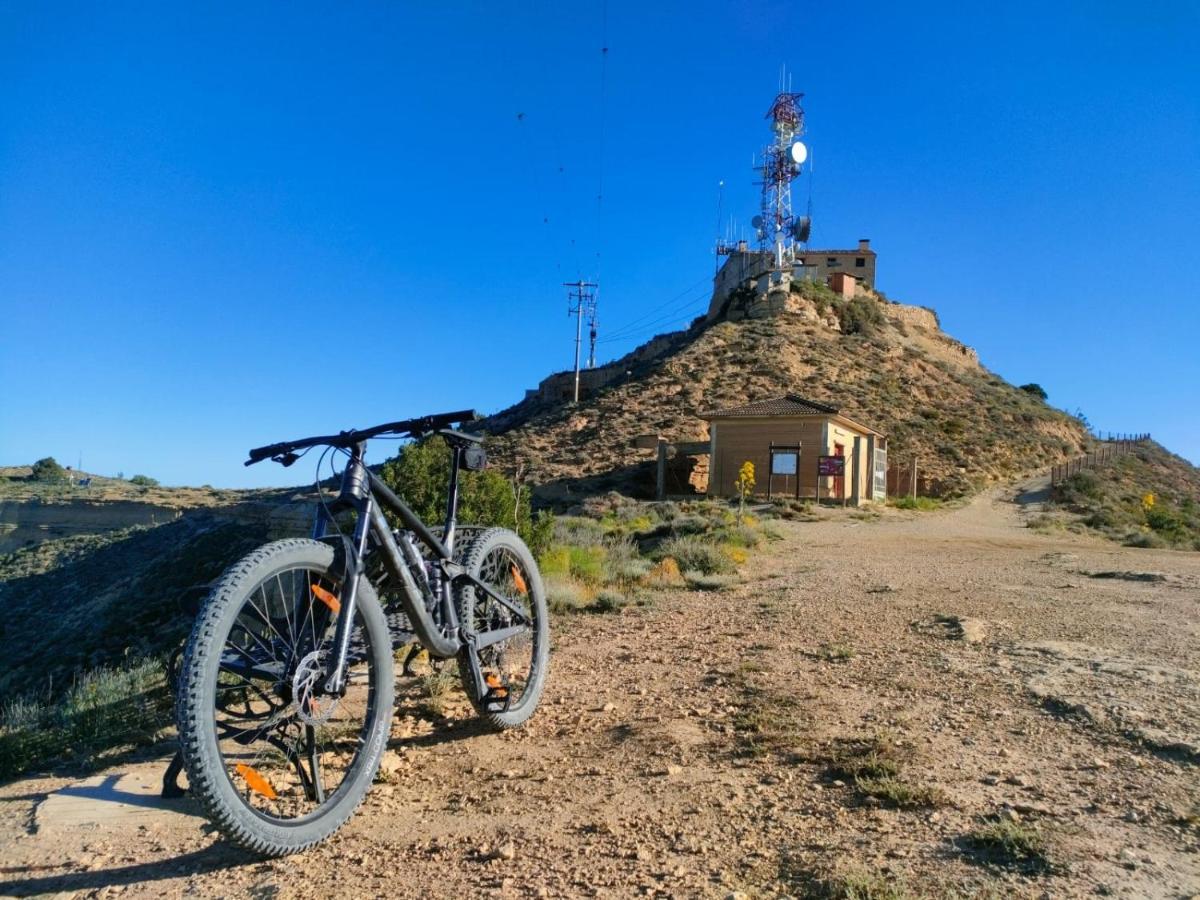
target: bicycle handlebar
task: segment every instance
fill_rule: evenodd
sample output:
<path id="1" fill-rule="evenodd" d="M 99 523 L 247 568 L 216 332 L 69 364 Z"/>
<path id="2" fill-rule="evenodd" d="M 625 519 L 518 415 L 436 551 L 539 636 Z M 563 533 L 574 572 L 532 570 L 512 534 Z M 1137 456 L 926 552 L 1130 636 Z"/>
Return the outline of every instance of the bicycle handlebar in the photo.
<path id="1" fill-rule="evenodd" d="M 475 410 L 463 410 L 454 412 L 438 414 L 384 424 L 367 429 L 343 431 L 336 435 L 328 435 L 276 443 L 252 449 L 244 465 L 249 466 L 268 458 L 285 457 L 297 450 L 320 445 L 348 447 L 382 434 L 405 434 L 415 436 L 432 432 L 451 425 L 473 421 L 476 417 Z M 290 465 L 290 461 L 283 464 Z"/>

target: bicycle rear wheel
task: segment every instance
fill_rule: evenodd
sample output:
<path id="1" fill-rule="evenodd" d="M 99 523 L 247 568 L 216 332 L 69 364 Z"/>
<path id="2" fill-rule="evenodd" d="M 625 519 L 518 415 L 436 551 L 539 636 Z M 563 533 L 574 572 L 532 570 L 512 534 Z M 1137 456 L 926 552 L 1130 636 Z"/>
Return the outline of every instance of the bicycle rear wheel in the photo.
<path id="1" fill-rule="evenodd" d="M 347 689 L 341 697 L 323 694 L 325 664 L 332 650 L 339 611 L 340 567 L 335 567 L 333 547 L 312 540 L 284 540 L 263 546 L 230 568 L 211 591 L 192 632 L 181 667 L 176 716 L 190 788 L 216 826 L 233 842 L 262 855 L 277 856 L 302 850 L 328 837 L 351 816 L 371 784 L 390 730 L 393 689 L 391 639 L 374 590 L 366 578 L 360 582 L 347 665 Z"/>

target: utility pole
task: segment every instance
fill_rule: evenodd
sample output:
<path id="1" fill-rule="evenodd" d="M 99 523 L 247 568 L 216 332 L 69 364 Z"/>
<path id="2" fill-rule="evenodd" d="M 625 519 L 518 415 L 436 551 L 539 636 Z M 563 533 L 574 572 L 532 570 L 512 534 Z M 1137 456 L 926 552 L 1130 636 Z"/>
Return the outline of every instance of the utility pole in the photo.
<path id="1" fill-rule="evenodd" d="M 577 404 L 579 400 L 580 378 L 580 361 L 582 337 L 582 325 L 585 315 L 590 316 L 592 323 L 592 360 L 594 364 L 595 318 L 595 310 L 596 306 L 595 293 L 592 289 L 599 286 L 595 283 L 580 280 L 574 283 L 562 283 L 568 289 L 568 315 L 574 315 L 577 319 L 574 364 L 574 389 L 573 402 Z"/>

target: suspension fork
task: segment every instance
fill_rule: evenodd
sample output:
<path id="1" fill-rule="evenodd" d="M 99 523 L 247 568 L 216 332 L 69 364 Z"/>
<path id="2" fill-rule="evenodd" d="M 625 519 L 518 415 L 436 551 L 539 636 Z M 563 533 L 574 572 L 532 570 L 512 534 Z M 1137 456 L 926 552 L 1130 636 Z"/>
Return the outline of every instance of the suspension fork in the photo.
<path id="1" fill-rule="evenodd" d="M 341 592 L 339 613 L 335 633 L 334 653 L 327 663 L 324 691 L 338 697 L 344 693 L 346 680 L 345 667 L 354 622 L 359 584 L 364 574 L 367 543 L 371 530 L 373 514 L 377 513 L 368 487 L 366 470 L 362 460 L 362 444 L 355 449 L 344 471 L 340 498 L 351 501 L 356 511 L 355 527 L 352 539 L 352 551 L 345 561 L 346 576 Z"/>

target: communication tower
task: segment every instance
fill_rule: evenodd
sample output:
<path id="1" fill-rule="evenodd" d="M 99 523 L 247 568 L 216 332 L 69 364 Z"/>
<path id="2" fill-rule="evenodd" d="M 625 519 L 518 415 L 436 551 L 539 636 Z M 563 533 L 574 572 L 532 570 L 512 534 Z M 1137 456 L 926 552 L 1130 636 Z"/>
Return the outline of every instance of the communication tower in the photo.
<path id="1" fill-rule="evenodd" d="M 806 244 L 811 230 L 810 216 L 794 216 L 792 210 L 791 183 L 801 173 L 803 165 L 808 158 L 808 149 L 800 139 L 804 134 L 804 112 L 801 104 L 803 93 L 780 91 L 765 117 L 771 121 L 773 140 L 762 150 L 762 163 L 756 169 L 760 173 L 761 199 L 760 214 L 751 219 L 760 245 L 774 252 L 776 268 L 781 270 L 793 260 L 796 243 Z"/>

